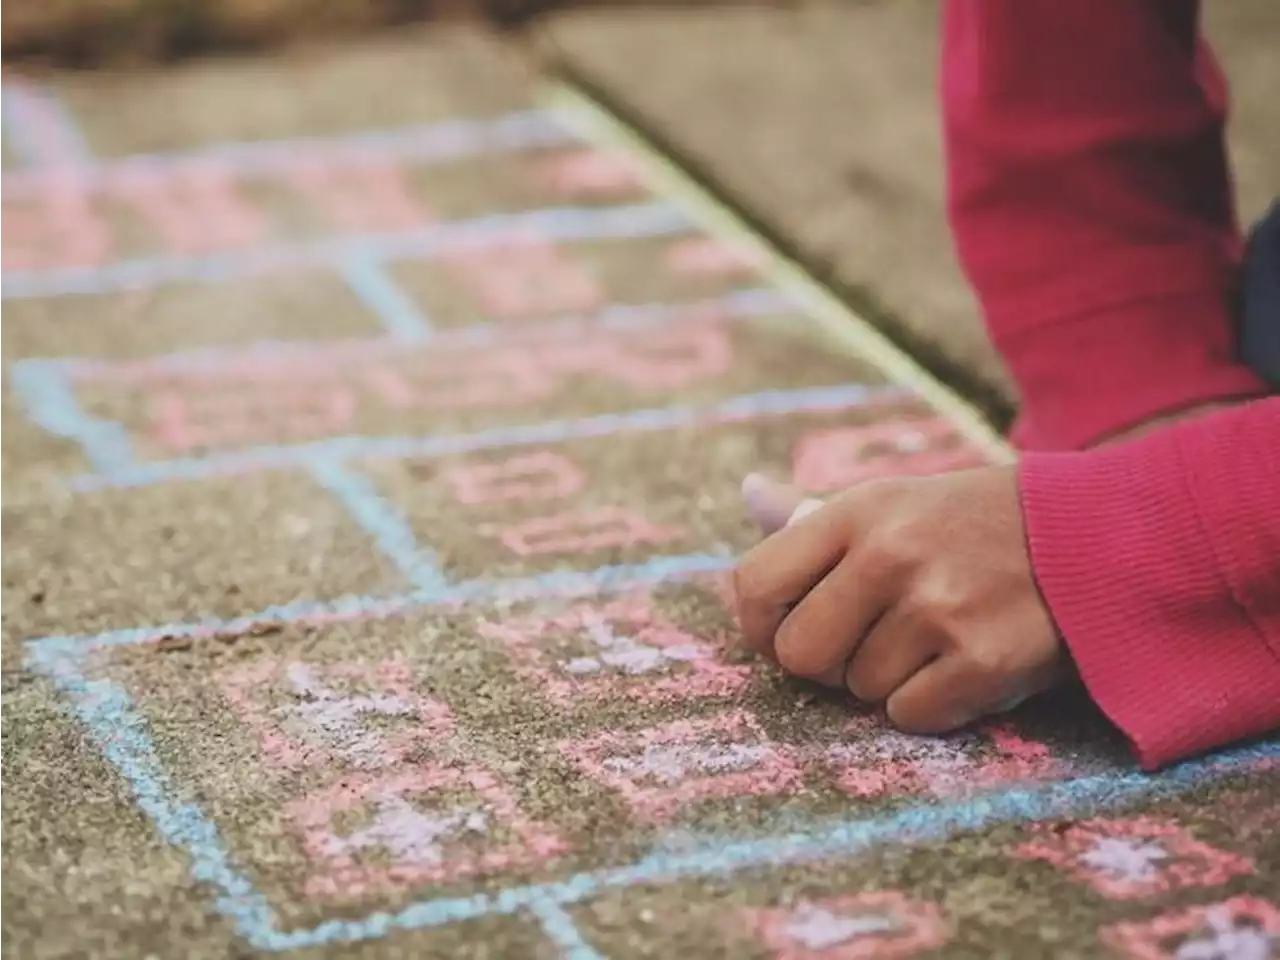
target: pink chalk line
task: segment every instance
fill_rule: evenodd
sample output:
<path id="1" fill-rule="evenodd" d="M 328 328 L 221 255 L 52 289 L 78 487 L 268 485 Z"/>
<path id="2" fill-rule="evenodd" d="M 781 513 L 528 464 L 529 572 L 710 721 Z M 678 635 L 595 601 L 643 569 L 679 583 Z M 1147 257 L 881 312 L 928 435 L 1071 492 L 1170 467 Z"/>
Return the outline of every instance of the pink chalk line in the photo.
<path id="1" fill-rule="evenodd" d="M 334 137 L 309 137 L 273 141 L 227 142 L 190 151 L 136 155 L 79 163 L 75 175 L 83 192 L 111 191 L 122 177 L 146 176 L 159 179 L 181 175 L 192 168 L 219 167 L 237 179 L 257 179 L 289 176 L 301 156 L 333 166 L 358 165 L 370 162 L 416 164 L 452 161 L 481 154 L 509 153 L 578 143 L 577 138 L 544 111 L 526 111 L 486 120 L 468 120 L 363 132 Z M 2 190 L 5 201 L 32 199 L 48 188 L 49 178 L 44 170 L 5 171 Z M 10 79 L 4 81 L 6 97 L 10 94 Z"/>
<path id="2" fill-rule="evenodd" d="M 533 166 L 534 181 L 552 192 L 567 197 L 613 197 L 645 191 L 645 185 L 633 158 L 619 152 L 588 149 L 540 160 Z"/>
<path id="3" fill-rule="evenodd" d="M 45 204 L 39 211 L 19 207 L 4 210 L 3 259 L 5 270 L 36 270 L 49 266 L 98 267 L 110 262 L 114 251 L 114 238 L 106 223 L 90 206 L 89 196 L 82 188 L 73 170 L 61 169 L 45 174 L 49 186 Z"/>
<path id="4" fill-rule="evenodd" d="M 937 904 L 913 899 L 899 892 L 889 890 L 801 901 L 796 907 L 747 910 L 740 915 L 777 960 L 881 960 L 907 957 L 940 947 L 950 939 L 951 929 Z"/>
<path id="5" fill-rule="evenodd" d="M 267 660 L 251 668 L 234 671 L 219 680 L 223 693 L 244 722 L 258 733 L 264 752 L 273 764 L 290 770 L 305 766 L 333 767 L 344 763 L 358 769 L 381 769 L 396 765 L 413 749 L 421 745 L 431 747 L 454 730 L 451 714 L 442 703 L 412 692 L 412 675 L 409 663 L 398 656 L 375 664 L 357 662 L 329 665 Z M 391 735 L 365 726 L 362 721 L 372 717 L 409 719 Z M 284 700 L 283 706 L 268 708 L 273 693 Z M 361 688 L 369 693 L 342 692 Z"/>
<path id="6" fill-rule="evenodd" d="M 786 750 L 770 740 L 753 716 L 739 709 L 710 718 L 677 721 L 633 734 L 609 732 L 559 745 L 560 752 L 586 775 L 618 793 L 637 818 L 646 822 L 664 822 L 688 804 L 725 796 L 763 796 L 789 793 L 800 785 L 801 772 Z"/>
<path id="7" fill-rule="evenodd" d="M 852 719 L 846 724 L 839 742 L 825 747 L 808 747 L 802 751 L 808 760 L 827 766 L 835 774 L 837 787 L 849 795 L 863 798 L 928 793 L 941 797 L 951 797 L 1010 783 L 1050 779 L 1063 776 L 1068 768 L 1052 757 L 1046 745 L 1024 738 L 1008 724 L 989 724 L 970 731 L 943 737 L 914 736 L 886 728 L 875 718 L 866 716 Z M 987 756 L 981 749 L 984 743 L 996 748 L 996 756 Z"/>
<path id="8" fill-rule="evenodd" d="M 1032 827 L 1036 839 L 1015 849 L 1015 857 L 1048 862 L 1111 899 L 1141 899 L 1189 888 L 1206 888 L 1221 885 L 1238 876 L 1254 874 L 1254 861 L 1243 855 L 1221 850 L 1195 840 L 1187 831 L 1171 821 L 1142 817 L 1124 820 L 1092 820 L 1076 822 L 1064 827 L 1052 824 Z"/>
<path id="9" fill-rule="evenodd" d="M 265 217 L 243 197 L 225 171 L 214 167 L 193 167 L 179 176 L 163 182 L 147 176 L 123 176 L 115 186 L 115 195 L 129 204 L 159 235 L 169 250 L 178 254 L 193 255 L 226 250 L 247 249 L 268 240 L 271 230 Z"/>
<path id="10" fill-rule="evenodd" d="M 557 554 L 584 554 L 604 549 L 666 543 L 687 536 L 686 532 L 671 526 L 652 523 L 640 515 L 621 507 L 602 507 L 588 510 L 568 512 L 526 520 L 506 527 L 483 525 L 477 531 L 483 535 L 497 537 L 506 548 L 521 557 Z"/>
<path id="11" fill-rule="evenodd" d="M 567 457 L 548 450 L 517 455 L 496 463 L 470 463 L 448 470 L 444 481 L 452 487 L 454 496 L 463 505 L 476 505 L 500 502 L 524 502 L 568 497 L 582 489 L 586 479 L 580 467 Z"/>
<path id="12" fill-rule="evenodd" d="M 869 480 L 894 476 L 931 474 L 980 465 L 987 458 L 960 435 L 954 424 L 940 416 L 920 419 L 884 421 L 862 426 L 826 428 L 809 432 L 798 441 L 793 456 L 793 480 L 800 489 L 813 493 L 835 492 Z"/>
<path id="13" fill-rule="evenodd" d="M 46 174 L 35 206 L 11 200 L 6 189 L 6 216 L 18 218 L 6 241 L 17 262 L 5 267 L 31 270 L 101 265 L 122 255 L 104 217 L 107 206 L 121 206 L 154 231 L 166 253 L 192 257 L 222 252 L 245 251 L 268 244 L 277 237 L 278 228 L 241 188 L 225 165 L 192 163 L 165 177 L 157 177 L 145 168 L 122 169 L 104 183 L 96 199 L 76 168 Z M 328 216 L 329 226 L 354 234 L 410 231 L 435 222 L 435 218 L 409 191 L 405 171 L 378 159 L 354 158 L 342 164 L 300 157 L 283 170 L 286 187 Z M 98 257 L 86 263 L 75 243 L 75 235 L 92 233 L 103 248 Z M 52 242 L 63 238 L 61 248 Z"/>
<path id="14" fill-rule="evenodd" d="M 444 266 L 477 295 L 485 315 L 501 319 L 598 309 L 604 299 L 603 291 L 593 275 L 581 265 L 566 257 L 558 247 L 545 238 L 530 233 L 472 250 L 461 250 L 442 259 Z"/>
<path id="15" fill-rule="evenodd" d="M 390 773 L 347 777 L 332 786 L 288 804 L 285 816 L 295 824 L 313 869 L 306 883 L 307 894 L 346 900 L 416 884 L 445 882 L 527 866 L 542 865 L 568 848 L 549 828 L 523 817 L 510 793 L 484 770 L 428 765 Z M 335 832 L 334 821 L 362 810 L 372 813 L 362 825 L 342 833 Z"/>
<path id="16" fill-rule="evenodd" d="M 308 895 L 347 899 L 423 882 L 438 882 L 540 862 L 566 848 L 553 831 L 524 817 L 506 789 L 488 772 L 462 759 L 451 712 L 440 702 L 414 693 L 411 664 L 398 655 L 378 663 L 313 664 L 270 660 L 220 677 L 223 694 L 259 738 L 268 763 L 280 769 L 332 772 L 336 781 L 285 805 L 284 816 L 298 834 L 311 867 L 306 886 Z M 392 731 L 384 729 L 388 720 L 404 721 Z"/>
<path id="17" fill-rule="evenodd" d="M 767 258 L 756 249 L 707 236 L 699 236 L 678 240 L 667 249 L 664 259 L 667 266 L 675 272 L 698 276 L 723 277 L 749 277 L 758 275 L 768 264 Z"/>
<path id="18" fill-rule="evenodd" d="M 702 323 L 650 332 L 648 336 L 597 332 L 569 342 L 454 352 L 426 350 L 363 366 L 350 360 L 342 365 L 326 361 L 316 366 L 265 359 L 223 372 L 223 378 L 179 381 L 146 397 L 150 436 L 164 449 L 179 451 L 337 435 L 347 432 L 366 403 L 390 411 L 508 408 L 550 397 L 572 377 L 597 376 L 614 379 L 635 390 L 668 389 L 725 373 L 733 358 L 728 332 L 722 325 Z"/>
<path id="19" fill-rule="evenodd" d="M 1280 911 L 1274 903 L 1254 896 L 1237 896 L 1213 904 L 1193 906 L 1169 912 L 1149 921 L 1120 922 L 1104 928 L 1099 933 L 1102 942 L 1130 960 L 1266 960 L 1280 950 Z"/>
<path id="20" fill-rule="evenodd" d="M 389 359 L 402 360 L 415 353 L 430 355 L 491 351 L 496 343 L 512 349 L 566 341 L 596 343 L 611 337 L 634 341 L 640 349 L 668 350 L 688 335 L 686 328 L 710 327 L 767 312 L 786 311 L 786 300 L 763 291 L 750 291 L 751 297 L 734 296 L 704 299 L 683 304 L 615 305 L 594 313 L 541 321 L 535 325 L 498 326 L 486 324 L 435 331 L 429 345 L 413 345 L 385 337 L 306 342 L 273 341 L 242 347 L 214 348 L 142 359 L 113 361 L 85 358 L 67 362 L 59 367 L 75 381 L 156 382 L 283 376 L 293 377 L 337 376 L 352 364 Z M 718 352 L 718 345 L 703 333 L 694 333 L 692 343 L 705 351 Z M 589 346 L 586 354 L 566 350 L 561 356 L 580 358 L 577 367 L 601 358 Z M 669 326 L 675 328 L 668 337 L 652 338 L 652 331 Z M 758 309 L 751 300 L 764 300 Z"/>
<path id="21" fill-rule="evenodd" d="M 289 184 L 326 213 L 332 226 L 351 232 L 382 232 L 408 229 L 437 220 L 434 214 L 414 196 L 409 188 L 406 170 L 384 157 L 372 156 L 340 157 L 317 155 L 301 155 L 286 173 Z"/>
<path id="22" fill-rule="evenodd" d="M 752 672 L 748 666 L 723 663 L 718 643 L 696 637 L 654 613 L 651 596 L 643 592 L 609 602 L 578 605 L 558 615 L 480 623 L 480 635 L 502 642 L 520 674 L 546 698 L 562 706 L 618 698 L 645 701 L 728 696 L 742 689 L 750 680 Z M 577 640 L 580 652 L 563 652 L 563 636 Z"/>

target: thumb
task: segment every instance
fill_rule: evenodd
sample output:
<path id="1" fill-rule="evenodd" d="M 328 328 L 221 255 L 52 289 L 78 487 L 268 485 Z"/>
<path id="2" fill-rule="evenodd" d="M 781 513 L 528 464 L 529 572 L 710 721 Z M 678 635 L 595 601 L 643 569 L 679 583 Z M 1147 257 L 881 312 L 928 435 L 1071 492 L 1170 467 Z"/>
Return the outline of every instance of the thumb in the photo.
<path id="1" fill-rule="evenodd" d="M 742 494 L 749 512 L 767 536 L 824 506 L 821 501 L 803 498 L 794 488 L 775 482 L 760 474 L 751 473 L 742 481 Z"/>

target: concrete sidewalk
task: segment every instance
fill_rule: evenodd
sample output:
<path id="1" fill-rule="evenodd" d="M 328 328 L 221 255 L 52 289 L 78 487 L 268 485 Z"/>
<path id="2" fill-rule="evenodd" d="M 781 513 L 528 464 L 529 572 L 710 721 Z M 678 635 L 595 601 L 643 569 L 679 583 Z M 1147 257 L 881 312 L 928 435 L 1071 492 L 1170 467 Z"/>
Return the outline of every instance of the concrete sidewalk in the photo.
<path id="1" fill-rule="evenodd" d="M 1279 926 L 1276 744 L 1254 744 L 1149 778 L 1135 772 L 1122 743 L 1080 698 L 1068 694 L 948 741 L 902 737 L 845 701 L 794 684 L 734 653 L 724 573 L 756 537 L 737 497 L 741 475 L 760 467 L 820 494 L 878 474 L 931 472 L 1000 456 L 999 447 L 953 396 L 855 321 L 835 340 L 814 319 L 838 308 L 773 262 L 748 233 L 707 231 L 704 206 L 654 190 L 653 165 L 589 112 L 545 110 L 525 62 L 493 39 L 459 28 L 281 58 L 5 84 L 3 764 L 3 950 L 16 956 L 642 957 L 647 956 L 1157 956 L 1244 943 L 1262 957 Z M 900 184 L 904 204 L 925 232 L 926 203 Z"/>
<path id="2" fill-rule="evenodd" d="M 938 0 L 869 0 L 855 3 L 806 2 L 788 9 L 749 6 L 710 10 L 590 10 L 553 17 L 538 33 L 548 60 L 630 117 L 757 221 L 819 276 L 837 285 L 948 380 L 997 409 L 1016 400 L 1010 382 L 985 338 L 975 305 L 956 265 L 945 223 L 936 82 Z M 1273 55 L 1280 38 L 1280 8 L 1267 0 L 1219 0 L 1205 4 L 1206 28 L 1232 83 L 1233 117 L 1230 133 L 1242 218 L 1249 224 L 1280 191 L 1280 124 L 1276 123 L 1271 93 L 1280 85 L 1280 60 Z"/>

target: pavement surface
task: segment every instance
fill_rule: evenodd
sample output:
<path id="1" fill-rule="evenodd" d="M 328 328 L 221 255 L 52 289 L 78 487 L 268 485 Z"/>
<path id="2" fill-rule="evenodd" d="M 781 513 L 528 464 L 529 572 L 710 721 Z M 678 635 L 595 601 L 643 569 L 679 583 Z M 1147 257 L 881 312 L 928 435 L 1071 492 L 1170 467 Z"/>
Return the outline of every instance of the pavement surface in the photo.
<path id="1" fill-rule="evenodd" d="M 737 496 L 741 475 L 761 467 L 818 495 L 874 475 L 936 471 L 1000 456 L 1000 449 L 951 395 L 851 318 L 839 338 L 819 322 L 831 302 L 771 263 L 748 233 L 704 230 L 706 207 L 694 203 L 585 107 L 542 108 L 523 64 L 486 37 L 458 28 L 284 59 L 231 61 L 146 73 L 5 81 L 4 269 L 3 948 L 15 956 L 575 957 L 742 956 L 803 958 L 1099 956 L 1264 958 L 1278 948 L 1278 744 L 1250 744 L 1149 777 L 1136 772 L 1117 736 L 1072 692 L 952 739 L 904 738 L 845 701 L 788 681 L 735 653 L 723 574 L 756 536 Z"/>
<path id="2" fill-rule="evenodd" d="M 942 210 L 943 180 L 936 77 L 939 12 L 937 0 L 864 0 L 842 3 L 810 2 L 784 6 L 750 5 L 676 12 L 650 9 L 588 10 L 552 17 L 538 33 L 548 61 L 584 85 L 684 160 L 694 173 L 753 216 L 774 239 L 824 280 L 839 287 L 873 319 L 942 377 L 999 414 L 1016 402 L 1015 390 L 983 332 L 976 305 L 958 270 Z M 1280 191 L 1280 125 L 1276 124 L 1271 92 L 1280 84 L 1280 60 L 1273 55 L 1280 33 L 1280 7 L 1268 0 L 1211 0 L 1204 5 L 1206 28 L 1232 83 L 1231 147 L 1243 221 L 1251 223 Z"/>

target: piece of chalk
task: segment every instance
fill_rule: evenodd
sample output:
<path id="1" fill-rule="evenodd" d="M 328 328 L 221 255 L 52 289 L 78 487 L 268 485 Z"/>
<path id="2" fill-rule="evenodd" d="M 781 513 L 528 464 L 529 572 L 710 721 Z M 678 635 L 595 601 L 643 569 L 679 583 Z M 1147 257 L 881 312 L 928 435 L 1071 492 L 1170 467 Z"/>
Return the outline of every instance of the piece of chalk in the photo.
<path id="1" fill-rule="evenodd" d="M 749 474 L 742 482 L 742 492 L 749 511 L 766 535 L 770 534 L 803 518 L 822 506 L 821 500 L 802 499 L 794 489 L 775 482 L 760 474 Z"/>

